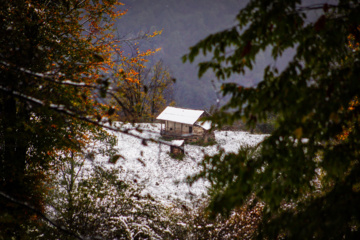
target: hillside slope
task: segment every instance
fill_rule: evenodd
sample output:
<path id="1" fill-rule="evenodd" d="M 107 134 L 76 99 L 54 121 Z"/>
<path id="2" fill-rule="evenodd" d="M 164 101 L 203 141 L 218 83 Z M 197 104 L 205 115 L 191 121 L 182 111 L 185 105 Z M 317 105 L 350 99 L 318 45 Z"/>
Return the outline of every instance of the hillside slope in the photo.
<path id="1" fill-rule="evenodd" d="M 227 152 L 235 152 L 242 146 L 249 145 L 254 146 L 263 140 L 266 135 L 262 135 L 250 134 L 246 132 L 234 131 L 216 131 L 215 134 L 217 145 L 205 147 L 193 145 L 185 145 L 185 157 L 181 160 L 171 158 L 168 153 L 171 148 L 167 145 L 149 142 L 147 146 L 144 146 L 139 139 L 119 133 L 113 133 L 116 137 L 117 141 L 115 149 L 123 158 L 119 159 L 115 165 L 107 163 L 109 158 L 98 155 L 94 162 L 103 164 L 109 167 L 114 167 L 122 169 L 121 178 L 138 183 L 144 187 L 142 194 L 146 195 L 148 194 L 157 199 L 164 201 L 172 201 L 176 200 L 183 201 L 189 204 L 195 200 L 203 197 L 206 193 L 206 189 L 207 183 L 200 181 L 189 187 L 184 181 L 187 176 L 194 174 L 200 170 L 198 164 L 205 154 L 215 154 L 221 147 Z M 160 137 L 160 124 L 140 124 L 141 129 L 146 130 L 140 135 L 156 139 Z M 132 128 L 128 124 L 126 127 Z M 90 167 L 91 162 L 88 163 Z"/>

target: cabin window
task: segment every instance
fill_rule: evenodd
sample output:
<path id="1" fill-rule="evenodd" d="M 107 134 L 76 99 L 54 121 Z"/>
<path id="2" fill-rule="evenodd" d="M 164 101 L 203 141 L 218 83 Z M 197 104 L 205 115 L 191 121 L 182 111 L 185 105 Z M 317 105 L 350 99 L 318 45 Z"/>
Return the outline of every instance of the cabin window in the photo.
<path id="1" fill-rule="evenodd" d="M 192 133 L 192 128 L 193 127 L 189 126 L 189 133 Z"/>
<path id="2" fill-rule="evenodd" d="M 172 129 L 174 128 L 170 128 L 170 131 L 174 130 Z"/>

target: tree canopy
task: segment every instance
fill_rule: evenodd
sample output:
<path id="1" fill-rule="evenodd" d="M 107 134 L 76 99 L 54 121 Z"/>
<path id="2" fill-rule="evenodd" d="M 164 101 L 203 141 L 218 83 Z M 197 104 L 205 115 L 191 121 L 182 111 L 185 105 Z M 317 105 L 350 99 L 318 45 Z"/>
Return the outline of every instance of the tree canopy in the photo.
<path id="1" fill-rule="evenodd" d="M 213 156 L 207 156 L 202 163 L 203 171 L 192 179 L 205 178 L 210 180 L 212 200 L 209 206 L 213 213 L 228 213 L 233 209 L 244 204 L 249 199 L 264 203 L 263 220 L 258 230 L 258 237 L 269 239 L 287 238 L 296 239 L 322 239 L 359 238 L 360 216 L 360 165 L 359 161 L 360 133 L 360 105 L 358 104 L 360 67 L 358 46 L 360 41 L 360 8 L 358 0 L 340 0 L 336 2 L 321 3 L 297 0 L 252 0 L 237 14 L 237 24 L 233 27 L 209 36 L 195 45 L 183 59 L 192 61 L 201 53 L 213 53 L 212 59 L 199 64 L 199 75 L 211 69 L 221 81 L 235 74 L 244 74 L 246 69 L 252 69 L 257 55 L 269 48 L 275 61 L 290 49 L 295 49 L 295 54 L 284 69 L 278 69 L 275 63 L 264 68 L 263 79 L 256 87 L 246 88 L 240 85 L 223 82 L 222 87 L 222 94 L 230 96 L 230 100 L 211 118 L 220 126 L 242 119 L 250 129 L 258 122 L 264 121 L 269 114 L 276 114 L 276 128 L 257 149 L 242 149 L 236 154 L 226 154 L 222 152 Z"/>
<path id="2" fill-rule="evenodd" d="M 102 130 L 96 126 L 104 126 L 101 119 L 110 119 L 114 112 L 114 107 L 104 104 L 103 97 L 111 93 L 109 74 L 114 68 L 114 53 L 121 51 L 121 40 L 116 37 L 113 31 L 114 20 L 127 12 L 120 7 L 121 3 L 115 0 L 68 0 L 64 1 L 20 0 L 18 1 L 3 1 L 0 6 L 0 95 L 0 235 L 7 239 L 14 237 L 24 239 L 28 223 L 40 217 L 46 206 L 45 197 L 48 191 L 49 171 L 57 168 L 62 155 L 66 155 L 72 152 L 81 152 L 92 137 L 97 136 Z M 126 72 L 121 80 L 128 81 L 129 72 Z M 139 53 L 139 57 L 144 58 L 146 53 Z"/>

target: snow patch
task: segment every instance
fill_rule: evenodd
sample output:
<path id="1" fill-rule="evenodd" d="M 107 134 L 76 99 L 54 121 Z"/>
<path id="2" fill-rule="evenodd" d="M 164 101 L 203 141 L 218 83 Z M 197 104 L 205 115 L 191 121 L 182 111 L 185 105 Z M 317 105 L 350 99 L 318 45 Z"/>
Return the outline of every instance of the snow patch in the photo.
<path id="1" fill-rule="evenodd" d="M 220 147 L 227 152 L 237 152 L 241 146 L 254 146 L 263 141 L 266 135 L 248 134 L 250 133 L 239 131 L 215 131 L 215 138 L 218 145 L 204 147 L 185 144 L 185 155 L 183 160 L 172 159 L 169 154 L 170 149 L 169 145 L 153 142 L 148 142 L 145 146 L 142 140 L 122 133 L 112 132 L 116 137 L 117 141 L 115 149 L 123 158 L 118 160 L 115 166 L 123 170 L 121 177 L 144 186 L 142 193 L 144 195 L 150 195 L 162 201 L 170 201 L 179 200 L 190 204 L 195 200 L 201 198 L 206 194 L 209 183 L 201 180 L 196 182 L 191 186 L 185 183 L 186 178 L 190 175 L 196 174 L 201 169 L 199 165 L 205 154 L 212 155 L 218 153 Z M 121 127 L 132 129 L 137 128 L 142 130 L 136 134 L 149 138 L 150 137 L 156 139 L 160 138 L 160 124 L 140 124 L 135 126 L 128 124 Z M 108 163 L 109 158 L 102 156 L 96 156 L 95 161 L 111 167 L 114 165 Z M 137 130 L 130 130 L 135 132 Z"/>

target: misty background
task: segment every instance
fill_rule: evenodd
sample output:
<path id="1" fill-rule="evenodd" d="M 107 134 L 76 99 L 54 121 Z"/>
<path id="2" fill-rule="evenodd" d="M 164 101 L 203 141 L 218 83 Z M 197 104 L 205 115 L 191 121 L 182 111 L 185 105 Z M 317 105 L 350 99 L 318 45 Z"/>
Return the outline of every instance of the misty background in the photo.
<path id="1" fill-rule="evenodd" d="M 176 106 L 199 109 L 208 109 L 213 105 L 217 105 L 217 99 L 222 103 L 227 100 L 222 98 L 220 94 L 216 94 L 219 90 L 220 83 L 211 71 L 206 72 L 203 77 L 199 80 L 197 63 L 203 59 L 203 56 L 198 57 L 195 63 L 182 62 L 181 57 L 189 52 L 189 48 L 208 35 L 231 27 L 235 25 L 236 15 L 246 4 L 249 0 L 145 0 L 123 0 L 124 5 L 122 9 L 128 9 L 128 12 L 116 23 L 116 27 L 119 34 L 125 38 L 134 38 L 142 33 L 151 33 L 154 31 L 162 30 L 162 34 L 151 39 L 151 40 L 141 43 L 141 49 L 150 49 L 161 48 L 161 51 L 156 53 L 150 61 L 152 64 L 161 59 L 170 70 L 172 76 L 176 79 L 176 83 L 174 87 L 174 97 L 176 102 Z M 254 86 L 263 79 L 263 69 L 270 64 L 282 69 L 293 55 L 293 51 L 288 51 L 284 53 L 281 59 L 274 62 L 271 57 L 271 49 L 268 49 L 264 52 L 259 54 L 256 59 L 256 64 L 254 68 L 243 76 L 234 76 L 226 81 L 236 82 L 246 87 Z M 316 17 L 319 13 L 314 12 L 312 17 Z M 325 2 L 319 0 L 310 2 Z"/>

